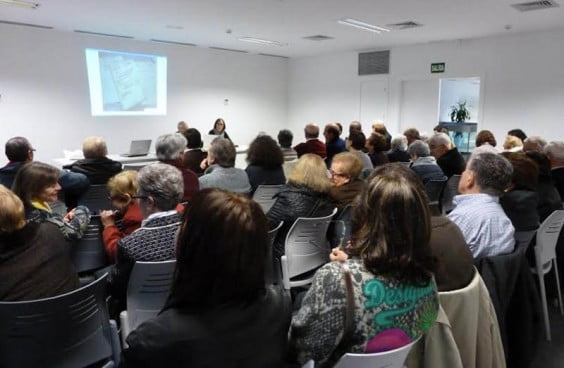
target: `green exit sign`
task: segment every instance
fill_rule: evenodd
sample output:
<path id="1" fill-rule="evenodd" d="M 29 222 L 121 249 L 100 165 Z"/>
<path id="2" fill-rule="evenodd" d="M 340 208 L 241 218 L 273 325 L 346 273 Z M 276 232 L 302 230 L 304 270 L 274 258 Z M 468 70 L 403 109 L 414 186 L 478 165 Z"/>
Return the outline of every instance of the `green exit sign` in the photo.
<path id="1" fill-rule="evenodd" d="M 432 63 L 431 66 L 431 73 L 441 73 L 445 72 L 445 63 Z"/>

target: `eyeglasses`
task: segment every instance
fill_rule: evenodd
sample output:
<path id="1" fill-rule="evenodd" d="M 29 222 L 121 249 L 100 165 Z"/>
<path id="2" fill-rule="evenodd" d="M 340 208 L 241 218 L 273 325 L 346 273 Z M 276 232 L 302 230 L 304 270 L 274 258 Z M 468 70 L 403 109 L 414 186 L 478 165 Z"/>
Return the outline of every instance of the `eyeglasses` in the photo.
<path id="1" fill-rule="evenodd" d="M 347 177 L 349 177 L 349 175 L 338 173 L 337 173 L 331 169 L 329 171 L 331 175 L 332 176 Z"/>

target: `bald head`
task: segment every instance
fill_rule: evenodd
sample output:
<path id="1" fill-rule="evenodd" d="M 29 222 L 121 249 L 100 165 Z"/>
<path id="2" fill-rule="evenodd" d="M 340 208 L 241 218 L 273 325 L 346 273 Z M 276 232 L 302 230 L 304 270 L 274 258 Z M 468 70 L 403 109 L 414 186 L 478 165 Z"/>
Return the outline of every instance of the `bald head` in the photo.
<path id="1" fill-rule="evenodd" d="M 306 139 L 313 138 L 318 138 L 319 134 L 319 127 L 315 124 L 307 124 L 304 129 L 305 137 Z"/>

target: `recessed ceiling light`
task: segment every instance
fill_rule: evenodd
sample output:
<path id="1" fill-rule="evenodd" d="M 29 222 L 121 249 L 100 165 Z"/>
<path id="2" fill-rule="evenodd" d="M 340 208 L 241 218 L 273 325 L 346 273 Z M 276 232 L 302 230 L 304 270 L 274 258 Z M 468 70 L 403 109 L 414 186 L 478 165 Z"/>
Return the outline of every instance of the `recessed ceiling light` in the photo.
<path id="1" fill-rule="evenodd" d="M 21 0 L 0 0 L 0 4 L 22 7 L 32 9 L 36 9 L 38 8 L 40 4 Z"/>
<path id="2" fill-rule="evenodd" d="M 185 28 L 184 27 L 179 25 L 166 25 L 166 28 L 171 29 L 181 30 Z"/>
<path id="3" fill-rule="evenodd" d="M 386 32 L 390 32 L 390 30 L 386 28 L 370 24 L 365 22 L 350 18 L 345 18 L 338 20 L 337 23 L 344 25 L 350 26 L 364 30 L 376 33 Z"/>
<path id="4" fill-rule="evenodd" d="M 281 43 L 283 42 L 269 40 L 252 37 L 242 37 L 237 39 L 240 41 L 254 43 L 266 45 L 283 46 L 287 46 L 287 43 Z"/>

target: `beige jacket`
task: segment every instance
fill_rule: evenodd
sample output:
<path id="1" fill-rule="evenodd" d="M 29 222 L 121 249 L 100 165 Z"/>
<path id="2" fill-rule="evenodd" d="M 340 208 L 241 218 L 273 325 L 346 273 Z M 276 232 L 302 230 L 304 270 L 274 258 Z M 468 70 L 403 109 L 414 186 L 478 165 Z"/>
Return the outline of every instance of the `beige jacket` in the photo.
<path id="1" fill-rule="evenodd" d="M 473 279 L 467 287 L 457 290 L 439 293 L 439 299 L 451 325 L 454 338 L 458 347 L 464 368 L 502 368 L 506 367 L 505 357 L 496 314 L 487 289 L 479 273 L 476 269 Z"/>

